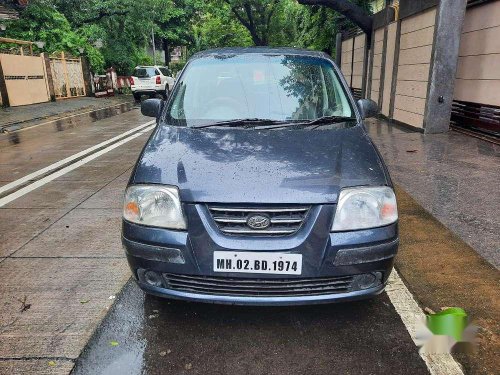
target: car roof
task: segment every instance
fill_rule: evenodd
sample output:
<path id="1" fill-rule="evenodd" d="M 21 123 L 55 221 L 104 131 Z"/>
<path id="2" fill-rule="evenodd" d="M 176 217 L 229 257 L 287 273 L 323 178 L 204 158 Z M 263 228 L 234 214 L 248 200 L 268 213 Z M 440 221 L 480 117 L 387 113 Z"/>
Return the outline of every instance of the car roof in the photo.
<path id="1" fill-rule="evenodd" d="M 256 54 L 268 54 L 291 55 L 296 55 L 316 57 L 331 59 L 329 55 L 323 52 L 304 49 L 284 47 L 228 47 L 222 48 L 211 49 L 199 52 L 193 55 L 191 59 L 213 56 L 233 55 Z"/>

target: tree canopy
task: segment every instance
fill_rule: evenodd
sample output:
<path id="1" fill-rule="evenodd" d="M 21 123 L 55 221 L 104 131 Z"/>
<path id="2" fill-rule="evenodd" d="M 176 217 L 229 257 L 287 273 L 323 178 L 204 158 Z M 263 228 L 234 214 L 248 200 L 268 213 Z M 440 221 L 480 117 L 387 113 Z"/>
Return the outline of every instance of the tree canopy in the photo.
<path id="1" fill-rule="evenodd" d="M 339 29 L 339 14 L 332 8 L 316 5 L 311 6 L 299 4 L 311 2 L 306 0 L 106 0 L 30 0 L 29 5 L 20 12 L 20 19 L 8 22 L 7 29 L 1 36 L 27 40 L 45 42 L 44 51 L 50 53 L 64 51 L 76 55 L 82 54 L 87 56 L 94 71 L 100 73 L 107 67 L 113 66 L 121 74 L 129 74 L 137 64 L 152 64 L 153 60 L 149 51 L 154 31 L 156 47 L 170 52 L 174 46 L 186 46 L 189 54 L 205 49 L 217 47 L 263 45 L 301 47 L 325 51 L 330 53 L 334 51 L 335 35 Z M 367 11 L 369 0 L 350 0 Z M 165 64 L 170 60 L 167 52 Z"/>

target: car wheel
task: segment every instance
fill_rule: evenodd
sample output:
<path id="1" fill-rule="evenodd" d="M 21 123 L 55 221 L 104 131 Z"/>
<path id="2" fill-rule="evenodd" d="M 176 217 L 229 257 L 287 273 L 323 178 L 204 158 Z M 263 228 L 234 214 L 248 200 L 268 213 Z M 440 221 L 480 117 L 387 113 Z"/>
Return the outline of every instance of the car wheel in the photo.
<path id="1" fill-rule="evenodd" d="M 134 93 L 133 96 L 136 102 L 140 102 L 141 98 L 141 94 L 137 93 Z"/>
<path id="2" fill-rule="evenodd" d="M 165 100 L 169 97 L 170 93 L 170 91 L 168 85 L 166 85 L 165 90 L 163 95 Z"/>

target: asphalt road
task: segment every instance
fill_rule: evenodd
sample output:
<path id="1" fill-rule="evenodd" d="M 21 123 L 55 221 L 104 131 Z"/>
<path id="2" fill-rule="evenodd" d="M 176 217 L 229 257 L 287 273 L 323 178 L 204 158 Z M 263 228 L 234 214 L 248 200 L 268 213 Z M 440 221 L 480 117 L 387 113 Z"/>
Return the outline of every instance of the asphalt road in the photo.
<path id="1" fill-rule="evenodd" d="M 122 195 L 134 163 L 149 134 L 148 118 L 141 116 L 138 109 L 126 106 L 122 110 L 52 123 L 23 131 L 15 136 L 5 135 L 0 138 L 0 187 L 108 140 L 118 138 L 114 142 L 33 179 L 0 196 L 0 373 L 101 374 L 422 374 L 429 372 L 400 316 L 386 293 L 372 300 L 351 303 L 295 307 L 240 307 L 178 302 L 146 296 L 131 280 L 120 242 L 120 223 Z M 442 294 L 440 302 L 452 304 L 462 299 L 460 295 L 431 288 L 432 274 L 427 279 L 427 284 L 419 282 L 418 262 L 406 274 L 427 304 L 436 308 L 425 293 Z M 405 199 L 405 204 L 415 216 L 413 226 L 425 223 L 425 233 L 443 233 L 442 252 L 451 251 L 446 247 L 451 237 L 439 224 L 421 214 Z M 481 263 L 481 274 L 496 279 L 489 266 L 476 260 L 474 251 L 469 248 L 460 248 L 462 254 L 469 252 L 467 264 Z M 423 239 L 422 232 L 407 231 L 428 243 L 419 243 L 419 250 L 437 242 L 435 238 Z M 408 268 L 407 259 L 417 259 L 410 248 L 401 254 L 402 266 Z M 483 311 L 493 311 L 495 297 L 493 293 Z M 487 368 L 494 368 L 493 353 Z M 471 296 L 471 307 L 480 300 Z M 435 258 L 431 261 L 436 264 L 444 260 Z M 430 285 L 420 291 L 417 285 Z M 455 249 L 463 243 L 452 242 Z"/>
<path id="2" fill-rule="evenodd" d="M 74 374 L 311 374 L 428 374 L 427 369 L 408 333 L 386 295 L 371 300 L 352 303 L 294 307 L 245 307 L 168 301 L 146 295 L 132 281 L 127 284 L 119 299 L 82 356 L 77 362 Z"/>

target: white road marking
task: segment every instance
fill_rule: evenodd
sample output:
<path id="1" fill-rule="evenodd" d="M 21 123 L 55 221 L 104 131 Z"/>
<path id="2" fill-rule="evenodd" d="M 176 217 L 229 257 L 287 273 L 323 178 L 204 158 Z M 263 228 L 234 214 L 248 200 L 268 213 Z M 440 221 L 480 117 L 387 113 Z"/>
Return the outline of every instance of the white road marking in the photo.
<path id="1" fill-rule="evenodd" d="M 416 328 L 420 322 L 425 321 L 425 315 L 399 276 L 395 268 L 389 278 L 388 284 L 386 288 L 386 292 L 397 312 L 401 318 L 412 339 L 415 343 Z M 432 375 L 462 375 L 464 374 L 460 365 L 455 360 L 452 355 L 448 353 L 444 354 L 434 354 L 420 354 L 426 364 L 429 370 Z"/>
<path id="2" fill-rule="evenodd" d="M 128 137 L 117 142 L 86 157 L 36 181 L 0 199 L 0 207 L 5 205 L 24 195 L 73 170 L 124 144 L 142 135 L 155 128 L 155 124 L 145 128 L 144 125 L 140 125 L 141 131 L 133 134 Z M 131 130 L 137 131 L 137 128 Z"/>
<path id="3" fill-rule="evenodd" d="M 139 131 L 156 122 L 152 120 L 112 138 L 68 157 L 23 177 L 0 187 L 0 196 L 4 193 L 9 191 L 21 185 L 23 185 L 36 178 L 51 172 L 57 169 L 65 166 L 76 160 L 80 159 L 108 145 L 118 141 L 131 134 Z"/>

